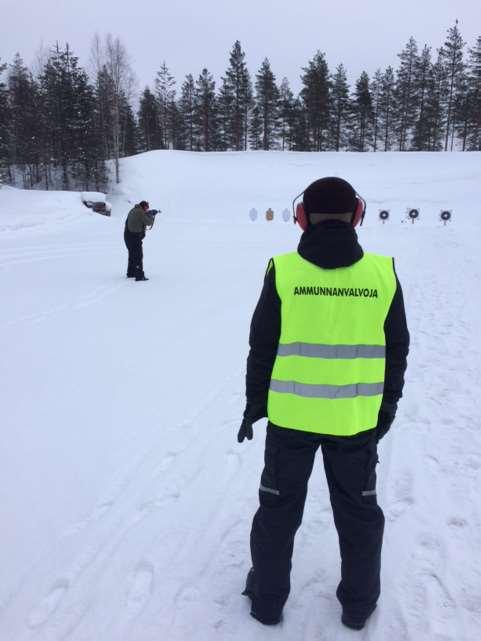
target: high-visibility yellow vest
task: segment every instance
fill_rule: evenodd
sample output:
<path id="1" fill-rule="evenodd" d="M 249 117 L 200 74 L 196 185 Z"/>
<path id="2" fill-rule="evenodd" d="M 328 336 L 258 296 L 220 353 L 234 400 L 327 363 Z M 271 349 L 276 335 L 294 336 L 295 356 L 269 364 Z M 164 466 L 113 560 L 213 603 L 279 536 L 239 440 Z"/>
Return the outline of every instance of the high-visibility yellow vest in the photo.
<path id="1" fill-rule="evenodd" d="M 323 269 L 301 257 L 296 251 L 273 258 L 277 291 L 281 301 L 281 330 L 278 350 L 272 373 L 268 398 L 268 419 L 277 426 L 328 435 L 349 436 L 375 428 L 382 399 L 385 373 L 385 341 L 384 324 L 397 286 L 392 258 L 367 253 L 354 265 L 333 269 Z"/>

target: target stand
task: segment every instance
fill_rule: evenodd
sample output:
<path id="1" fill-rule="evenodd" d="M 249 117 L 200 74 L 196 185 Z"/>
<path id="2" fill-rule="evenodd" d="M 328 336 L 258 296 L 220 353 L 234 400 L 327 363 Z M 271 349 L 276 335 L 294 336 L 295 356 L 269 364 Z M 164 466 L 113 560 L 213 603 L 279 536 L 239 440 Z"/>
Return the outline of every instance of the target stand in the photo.
<path id="1" fill-rule="evenodd" d="M 420 210 L 415 208 L 411 208 L 407 210 L 407 215 L 410 220 L 414 224 L 415 221 L 419 219 L 420 215 Z"/>
<path id="2" fill-rule="evenodd" d="M 444 226 L 451 220 L 452 216 L 452 211 L 448 210 L 444 210 L 440 212 L 440 220 L 442 221 Z"/>
<path id="3" fill-rule="evenodd" d="M 386 210 L 384 209 L 379 211 L 379 218 L 383 224 L 389 219 L 390 215 L 390 214 L 389 210 Z"/>

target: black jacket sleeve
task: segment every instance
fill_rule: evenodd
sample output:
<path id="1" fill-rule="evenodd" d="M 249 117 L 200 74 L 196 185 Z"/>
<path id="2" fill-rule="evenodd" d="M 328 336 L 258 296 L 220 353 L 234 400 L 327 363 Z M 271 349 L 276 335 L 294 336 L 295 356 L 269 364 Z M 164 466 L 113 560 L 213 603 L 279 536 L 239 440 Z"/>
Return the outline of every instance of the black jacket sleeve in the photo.
<path id="1" fill-rule="evenodd" d="M 396 274 L 396 290 L 384 326 L 386 342 L 385 384 L 381 409 L 391 414 L 395 413 L 398 400 L 402 397 L 404 382 L 404 375 L 407 365 L 407 357 L 409 350 L 409 343 L 410 339 L 406 319 L 402 289 Z"/>
<path id="2" fill-rule="evenodd" d="M 272 370 L 277 352 L 281 326 L 281 302 L 276 290 L 275 279 L 275 268 L 272 259 L 269 263 L 265 277 L 262 291 L 251 321 L 249 341 L 250 349 L 247 361 L 246 386 L 246 395 L 247 403 L 246 414 L 255 407 L 256 420 L 267 415 L 267 398 Z"/>

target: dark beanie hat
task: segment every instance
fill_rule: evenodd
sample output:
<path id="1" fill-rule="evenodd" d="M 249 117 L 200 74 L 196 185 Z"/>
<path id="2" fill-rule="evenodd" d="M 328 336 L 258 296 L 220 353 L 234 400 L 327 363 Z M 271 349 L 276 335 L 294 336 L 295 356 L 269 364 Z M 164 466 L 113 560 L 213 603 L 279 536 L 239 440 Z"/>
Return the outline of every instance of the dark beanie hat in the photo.
<path id="1" fill-rule="evenodd" d="M 352 186 L 346 181 L 340 178 L 334 177 L 325 177 L 314 182 L 308 186 L 303 195 L 303 203 L 306 214 L 317 213 L 335 214 L 350 213 L 354 213 L 356 206 L 356 193 Z"/>

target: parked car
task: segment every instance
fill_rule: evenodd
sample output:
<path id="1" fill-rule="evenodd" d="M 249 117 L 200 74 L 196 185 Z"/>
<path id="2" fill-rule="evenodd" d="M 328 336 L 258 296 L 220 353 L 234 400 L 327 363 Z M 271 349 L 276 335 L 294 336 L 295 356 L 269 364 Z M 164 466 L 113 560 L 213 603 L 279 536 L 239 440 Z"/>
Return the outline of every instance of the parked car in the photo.
<path id="1" fill-rule="evenodd" d="M 81 192 L 81 200 L 85 206 L 91 209 L 95 212 L 103 215 L 110 216 L 112 208 L 110 203 L 106 199 L 106 195 L 100 192 Z"/>

